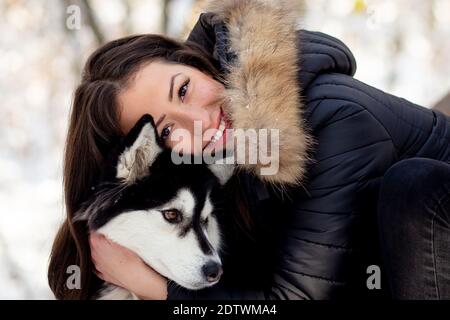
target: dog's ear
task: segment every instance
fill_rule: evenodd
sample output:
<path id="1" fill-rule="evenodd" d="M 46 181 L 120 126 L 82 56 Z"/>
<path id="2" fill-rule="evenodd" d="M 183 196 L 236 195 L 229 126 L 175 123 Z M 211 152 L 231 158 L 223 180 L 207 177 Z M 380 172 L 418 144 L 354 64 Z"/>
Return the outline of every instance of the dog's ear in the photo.
<path id="1" fill-rule="evenodd" d="M 88 223 L 89 225 L 89 220 L 93 218 L 93 215 L 96 215 L 98 211 L 94 210 L 93 210 L 96 205 L 92 204 L 94 203 L 93 201 L 88 203 L 86 200 L 81 206 L 74 214 L 72 220 L 74 222 L 84 221 Z M 93 198 L 92 196 L 91 199 Z"/>
<path id="2" fill-rule="evenodd" d="M 124 139 L 124 143 L 122 149 L 117 158 L 116 173 L 116 178 L 123 180 L 127 184 L 133 184 L 137 179 L 145 177 L 149 172 L 149 168 L 160 153 L 162 152 L 163 148 L 159 141 L 155 124 L 152 117 L 148 114 L 144 114 Z"/>
<path id="3" fill-rule="evenodd" d="M 83 203 L 78 210 L 74 213 L 72 222 L 85 221 L 91 230 L 96 230 L 105 222 L 107 217 L 111 215 L 111 211 L 116 203 L 119 202 L 122 196 L 122 191 L 126 190 L 126 186 L 121 184 L 113 184 L 107 183 L 99 187 L 99 188 L 89 199 Z"/>
<path id="4" fill-rule="evenodd" d="M 86 210 L 86 208 L 82 208 L 74 213 L 72 220 L 73 222 L 84 221 L 88 221 L 89 217 L 89 211 Z"/>
<path id="5" fill-rule="evenodd" d="M 216 161 L 216 162 L 212 164 L 209 164 L 208 167 L 211 171 L 217 178 L 219 181 L 220 185 L 225 185 L 234 173 L 235 166 L 233 162 L 229 163 L 227 162 L 227 158 Z"/>

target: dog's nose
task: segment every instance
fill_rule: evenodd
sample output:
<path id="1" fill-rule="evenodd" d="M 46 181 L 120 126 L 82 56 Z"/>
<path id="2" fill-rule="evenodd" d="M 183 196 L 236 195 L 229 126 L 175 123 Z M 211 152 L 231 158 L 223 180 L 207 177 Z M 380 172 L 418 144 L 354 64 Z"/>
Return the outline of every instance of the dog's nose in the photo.
<path id="1" fill-rule="evenodd" d="M 208 282 L 214 282 L 218 280 L 222 274 L 223 272 L 222 266 L 218 263 L 213 261 L 211 261 L 202 266 L 202 270 Z"/>

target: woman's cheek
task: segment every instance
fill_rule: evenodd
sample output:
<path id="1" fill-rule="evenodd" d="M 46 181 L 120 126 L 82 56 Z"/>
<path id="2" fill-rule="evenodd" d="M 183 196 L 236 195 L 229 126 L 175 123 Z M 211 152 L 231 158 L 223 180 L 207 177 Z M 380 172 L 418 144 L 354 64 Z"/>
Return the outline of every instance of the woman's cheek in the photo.
<path id="1" fill-rule="evenodd" d="M 190 99 L 188 103 L 192 104 L 194 103 L 198 105 L 204 106 L 208 106 L 216 102 L 219 96 L 220 89 L 220 83 L 217 82 L 211 79 L 203 79 L 196 82 L 192 87 Z"/>
<path id="2" fill-rule="evenodd" d="M 186 130 L 183 130 L 183 134 L 177 134 L 168 144 L 170 148 L 176 153 L 181 154 L 200 154 L 202 151 L 202 141 L 201 137 L 197 142 L 193 134 L 192 134 Z"/>

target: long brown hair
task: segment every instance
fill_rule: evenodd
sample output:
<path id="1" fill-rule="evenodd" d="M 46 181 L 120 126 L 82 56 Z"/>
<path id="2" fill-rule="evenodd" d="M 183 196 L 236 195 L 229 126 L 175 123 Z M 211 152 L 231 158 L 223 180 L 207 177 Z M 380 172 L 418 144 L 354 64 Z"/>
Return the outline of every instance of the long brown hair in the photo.
<path id="1" fill-rule="evenodd" d="M 75 90 L 65 147 L 63 179 L 65 203 L 67 216 L 59 230 L 53 244 L 48 271 L 48 279 L 50 287 L 57 299 L 89 299 L 97 289 L 101 281 L 93 273 L 94 267 L 91 261 L 87 227 L 81 223 L 76 223 L 71 220 L 82 203 L 88 198 L 101 170 L 108 152 L 117 138 L 123 135 L 118 124 L 117 94 L 121 89 L 125 88 L 131 78 L 141 66 L 157 59 L 172 63 L 178 63 L 192 66 L 222 82 L 217 62 L 200 46 L 192 42 L 182 42 L 159 35 L 146 34 L 131 36 L 112 41 L 95 50 L 88 59 L 83 70 L 81 82 Z M 228 190 L 233 191 L 237 206 L 236 223 L 241 227 L 251 229 L 251 222 L 246 201 L 237 178 L 231 179 Z M 68 275 L 66 272 L 69 265 L 78 265 L 81 271 L 81 289 L 69 289 L 66 285 Z"/>

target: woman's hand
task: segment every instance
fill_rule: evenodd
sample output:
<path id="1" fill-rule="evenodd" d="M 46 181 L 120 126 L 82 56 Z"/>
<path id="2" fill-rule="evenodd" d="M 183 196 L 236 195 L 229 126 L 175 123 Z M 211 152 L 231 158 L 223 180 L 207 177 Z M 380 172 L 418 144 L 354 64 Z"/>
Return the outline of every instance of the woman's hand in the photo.
<path id="1" fill-rule="evenodd" d="M 163 300 L 167 298 L 167 279 L 162 276 L 147 265 L 133 252 L 115 243 L 104 236 L 97 233 L 91 233 L 89 239 L 92 259 L 96 268 L 96 274 L 103 280 L 126 289 L 133 293 L 141 299 L 156 300 Z"/>

